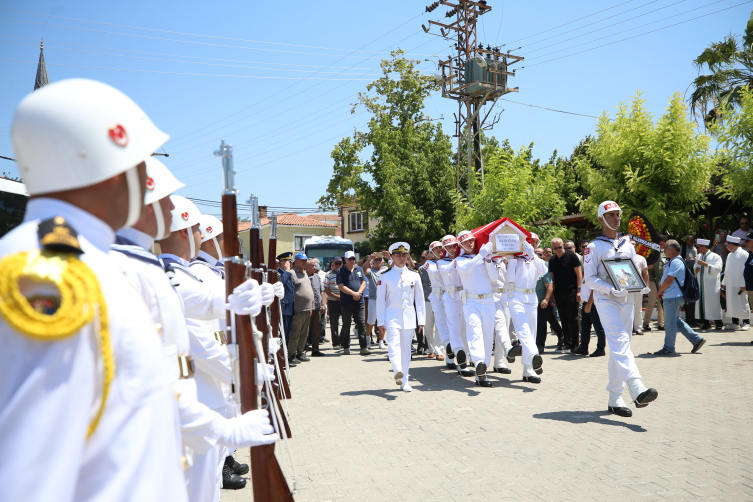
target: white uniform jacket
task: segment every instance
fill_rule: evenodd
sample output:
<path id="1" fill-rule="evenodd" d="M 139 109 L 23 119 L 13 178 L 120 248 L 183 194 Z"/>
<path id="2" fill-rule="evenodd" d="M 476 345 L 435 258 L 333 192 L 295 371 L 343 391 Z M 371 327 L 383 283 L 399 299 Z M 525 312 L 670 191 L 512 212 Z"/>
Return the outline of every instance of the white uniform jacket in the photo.
<path id="1" fill-rule="evenodd" d="M 444 283 L 445 289 L 443 300 L 455 300 L 460 301 L 460 296 L 459 292 L 462 288 L 462 283 L 456 268 L 455 259 L 446 257 L 438 261 L 438 265 L 443 283 Z M 457 288 L 457 291 L 451 291 L 451 288 Z"/>
<path id="2" fill-rule="evenodd" d="M 180 284 L 178 291 L 182 299 L 187 317 L 202 320 L 211 320 L 225 317 L 225 306 L 226 300 L 224 283 L 217 282 L 206 284 L 197 276 L 195 272 L 189 269 L 190 263 L 174 254 L 161 254 L 160 258 L 167 263 L 178 272 L 177 276 Z"/>
<path id="3" fill-rule="evenodd" d="M 424 265 L 429 275 L 432 290 L 429 296 L 429 301 L 441 301 L 445 288 L 443 280 L 439 268 L 439 262 L 436 260 L 427 260 L 426 264 Z"/>
<path id="4" fill-rule="evenodd" d="M 507 273 L 507 266 L 505 258 L 501 257 L 493 258 L 493 262 L 497 270 L 497 279 L 493 285 L 493 290 L 495 302 L 499 302 L 503 304 L 506 304 L 509 297 L 504 291 Z"/>
<path id="5" fill-rule="evenodd" d="M 464 288 L 463 296 L 469 295 L 488 295 L 489 301 L 493 301 L 493 288 L 497 281 L 498 276 L 498 272 L 494 264 L 477 254 L 473 255 L 464 254 L 455 259 L 457 270 Z"/>
<path id="6" fill-rule="evenodd" d="M 626 235 L 615 239 L 609 239 L 603 235 L 598 237 L 590 243 L 584 252 L 584 284 L 593 290 L 594 298 L 607 299 L 622 304 L 634 304 L 633 295 L 629 294 L 622 297 L 616 297 L 611 294 L 612 289 L 618 289 L 612 283 L 602 261 L 616 258 L 633 260 L 635 250 Z"/>
<path id="7" fill-rule="evenodd" d="M 61 215 L 77 232 L 82 254 L 79 259 L 95 273 L 106 304 L 110 341 L 114 357 L 114 374 L 100 420 L 91 437 L 87 438 L 87 430 L 99 407 L 103 393 L 103 363 L 99 331 L 92 322 L 73 335 L 54 341 L 35 340 L 13 329 L 0 317 L 0 484 L 3 501 L 91 501 L 112 502 L 140 500 L 187 501 L 173 408 L 175 399 L 163 361 L 162 345 L 149 310 L 108 253 L 116 235 L 107 224 L 75 206 L 55 199 L 38 198 L 28 201 L 24 223 L 0 240 L 0 256 L 4 257 L 24 251 L 39 249 L 38 223 Z M 38 471 L 40 464 L 53 466 L 40 482 Z M 38 292 L 33 286 L 26 295 Z"/>
<path id="8" fill-rule="evenodd" d="M 377 317 L 382 326 L 386 328 L 409 329 L 414 329 L 419 325 L 425 325 L 425 306 L 424 295 L 420 277 L 418 273 L 409 270 L 405 267 L 401 268 L 394 265 L 391 269 L 381 274 L 377 290 Z"/>
<path id="9" fill-rule="evenodd" d="M 508 293 L 508 299 L 515 296 L 521 303 L 537 304 L 538 300 L 535 291 L 536 286 L 539 277 L 547 272 L 546 262 L 537 256 L 535 256 L 531 259 L 521 256 L 517 256 L 509 259 L 507 267 L 505 288 Z"/>

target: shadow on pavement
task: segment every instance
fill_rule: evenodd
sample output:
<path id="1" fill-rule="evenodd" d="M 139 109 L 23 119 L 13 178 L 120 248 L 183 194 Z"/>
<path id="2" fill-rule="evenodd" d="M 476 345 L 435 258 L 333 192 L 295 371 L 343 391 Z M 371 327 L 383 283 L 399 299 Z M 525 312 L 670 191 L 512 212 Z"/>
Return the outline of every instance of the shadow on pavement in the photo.
<path id="1" fill-rule="evenodd" d="M 634 357 L 644 359 L 644 358 L 653 359 L 671 359 L 673 358 L 680 357 L 684 354 L 678 353 L 673 354 L 675 355 L 660 355 L 648 354 L 644 353 L 644 354 L 635 355 Z"/>
<path id="2" fill-rule="evenodd" d="M 627 428 L 634 432 L 647 432 L 647 430 L 640 425 L 627 423 L 609 419 L 603 416 L 613 416 L 609 411 L 597 412 L 571 411 L 560 411 L 558 412 L 542 413 L 533 415 L 533 418 L 553 420 L 577 424 L 596 423 L 606 425 L 619 426 Z"/>
<path id="3" fill-rule="evenodd" d="M 753 347 L 753 345 L 749 342 L 722 342 L 724 343 L 714 344 L 711 346 L 744 346 Z"/>
<path id="4" fill-rule="evenodd" d="M 398 395 L 403 393 L 399 387 L 396 387 L 392 389 L 376 389 L 370 390 L 352 391 L 342 392 L 341 395 L 344 396 L 360 396 L 367 395 L 379 397 L 383 398 L 387 400 L 396 400 Z"/>

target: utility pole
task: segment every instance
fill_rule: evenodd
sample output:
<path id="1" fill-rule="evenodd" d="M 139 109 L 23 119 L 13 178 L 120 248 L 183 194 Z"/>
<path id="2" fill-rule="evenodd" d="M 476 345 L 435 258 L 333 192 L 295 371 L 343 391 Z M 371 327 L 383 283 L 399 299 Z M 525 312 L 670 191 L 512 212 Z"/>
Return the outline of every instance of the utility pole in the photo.
<path id="1" fill-rule="evenodd" d="M 486 123 L 498 98 L 510 92 L 519 92 L 519 87 L 507 88 L 507 78 L 515 76 L 515 71 L 508 71 L 509 66 L 521 61 L 523 57 L 501 52 L 498 47 L 484 46 L 478 41 L 476 24 L 480 16 L 492 11 L 486 0 L 437 0 L 426 8 L 426 12 L 432 12 L 441 5 L 451 8 L 443 16 L 449 20 L 441 22 L 430 20 L 428 27 L 421 25 L 427 34 L 433 26 L 438 27 L 442 37 L 455 42 L 455 55 L 448 55 L 447 60 L 438 60 L 438 67 L 441 74 L 436 77 L 442 88 L 442 96 L 458 102 L 458 112 L 455 123 L 458 142 L 456 176 L 458 190 L 469 198 L 478 182 L 483 188 L 484 178 L 483 160 L 481 153 L 481 131 L 491 129 L 499 120 L 499 114 Z M 490 104 L 485 113 L 481 110 L 486 104 Z"/>

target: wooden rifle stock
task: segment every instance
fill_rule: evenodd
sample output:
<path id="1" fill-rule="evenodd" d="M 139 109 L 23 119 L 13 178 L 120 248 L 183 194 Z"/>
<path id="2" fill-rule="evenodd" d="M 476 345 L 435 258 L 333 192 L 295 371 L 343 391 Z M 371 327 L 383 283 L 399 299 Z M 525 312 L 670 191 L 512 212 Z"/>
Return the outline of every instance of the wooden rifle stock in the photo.
<path id="1" fill-rule="evenodd" d="M 271 284 L 278 282 L 278 277 L 276 255 L 276 238 L 270 237 L 268 252 L 268 282 Z M 279 332 L 280 312 L 279 307 L 279 303 L 276 297 L 271 306 L 271 327 L 272 333 L 275 338 L 279 338 L 285 334 Z M 275 394 L 278 400 L 282 399 L 283 395 L 285 399 L 291 399 L 291 394 L 286 374 L 282 371 L 283 375 L 277 375 L 277 381 L 282 383 L 279 388 L 282 391 Z M 276 355 L 280 369 L 285 367 L 284 352 L 279 350 Z"/>
<path id="2" fill-rule="evenodd" d="M 265 445 L 250 448 L 251 471 L 254 499 L 260 501 L 294 501 L 292 494 L 274 453 L 274 445 Z M 259 408 L 256 380 L 256 353 L 250 316 L 235 315 L 235 323 L 241 384 L 241 409 L 244 413 Z M 232 294 L 233 290 L 246 280 L 246 267 L 243 259 L 239 255 L 239 246 L 236 195 L 227 191 L 222 197 L 223 221 L 225 250 L 228 256 L 225 261 L 226 283 L 226 295 Z M 227 320 L 228 326 L 232 326 L 230 317 L 232 313 L 228 312 Z M 251 245 L 253 250 L 254 241 L 252 236 Z M 258 242 L 258 228 L 256 234 Z"/>
<path id="3" fill-rule="evenodd" d="M 267 267 L 264 263 L 263 248 L 259 229 L 252 226 L 250 230 L 250 260 L 253 271 L 251 276 L 261 284 L 263 281 L 263 273 L 255 271 Z M 265 357 L 264 356 L 265 363 L 269 358 L 265 356 L 268 354 L 268 345 L 269 327 L 267 321 L 266 311 L 263 308 L 259 315 L 256 316 L 256 324 L 257 328 L 262 334 L 262 344 Z M 284 432 L 289 439 L 293 436 L 289 426 L 286 416 L 282 408 L 281 402 L 277 398 L 277 405 L 278 411 L 283 422 Z M 269 401 L 265 388 L 262 388 L 261 396 L 262 408 L 268 409 Z M 277 381 L 273 381 L 271 384 L 275 397 L 280 395 L 279 385 Z"/>

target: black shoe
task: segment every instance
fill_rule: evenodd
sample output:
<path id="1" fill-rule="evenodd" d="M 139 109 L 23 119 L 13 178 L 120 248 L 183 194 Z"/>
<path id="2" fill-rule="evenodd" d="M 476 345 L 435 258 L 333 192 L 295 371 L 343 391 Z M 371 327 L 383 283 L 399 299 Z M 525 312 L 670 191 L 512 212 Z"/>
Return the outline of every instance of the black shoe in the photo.
<path id="1" fill-rule="evenodd" d="M 702 327 L 700 328 L 703 330 L 711 330 L 712 326 L 711 327 L 711 323 L 704 323 Z"/>
<path id="2" fill-rule="evenodd" d="M 289 365 L 291 366 L 295 366 L 301 363 L 302 362 L 298 359 L 294 357 L 295 358 L 289 359 Z"/>
<path id="3" fill-rule="evenodd" d="M 457 365 L 454 363 L 447 362 L 446 365 L 447 369 L 456 370 L 457 370 Z"/>
<path id="4" fill-rule="evenodd" d="M 307 362 L 311 360 L 304 354 L 299 354 L 297 357 L 298 360 L 303 362 Z"/>
<path id="5" fill-rule="evenodd" d="M 579 348 L 571 352 L 573 353 L 571 354 L 583 356 L 588 356 L 588 349 L 586 348 Z"/>
<path id="6" fill-rule="evenodd" d="M 236 461 L 233 456 L 227 456 L 225 460 L 225 465 L 231 468 L 234 473 L 240 476 L 249 472 L 249 466 L 246 464 L 242 464 Z"/>
<path id="7" fill-rule="evenodd" d="M 470 369 L 464 368 L 463 369 L 462 366 L 458 369 L 458 373 L 460 376 L 467 377 L 471 377 L 475 376 L 475 371 Z"/>
<path id="8" fill-rule="evenodd" d="M 229 467 L 225 465 L 222 472 L 222 489 L 228 489 L 235 490 L 244 488 L 246 485 L 246 480 L 240 477 Z"/>
<path id="9" fill-rule="evenodd" d="M 455 357 L 455 356 L 454 352 L 453 352 L 450 344 L 448 343 L 446 347 L 446 357 L 449 359 L 454 359 Z"/>
<path id="10" fill-rule="evenodd" d="M 702 338 L 699 342 L 694 345 L 692 351 L 690 352 L 696 354 L 706 342 L 707 340 L 704 338 Z"/>
<path id="11" fill-rule="evenodd" d="M 320 351 L 315 351 L 310 354 L 312 358 L 313 357 L 326 357 L 326 354 Z"/>
<path id="12" fill-rule="evenodd" d="M 535 371 L 537 375 L 541 375 L 543 372 L 542 366 L 543 360 L 540 355 L 536 354 L 538 355 L 534 355 L 531 361 L 533 370 Z"/>
<path id="13" fill-rule="evenodd" d="M 598 357 L 605 356 L 605 350 L 603 349 L 597 349 L 588 357 Z"/>
<path id="14" fill-rule="evenodd" d="M 677 354 L 676 352 L 667 350 L 668 349 L 663 348 L 653 353 L 648 353 L 648 354 L 656 356 L 676 356 Z"/>
<path id="15" fill-rule="evenodd" d="M 501 368 L 493 367 L 493 372 L 504 374 L 511 374 L 512 372 L 513 371 L 509 368 Z"/>
<path id="16" fill-rule="evenodd" d="M 652 331 L 652 329 L 649 325 L 645 324 L 643 326 L 643 330 L 646 331 Z"/>
<path id="17" fill-rule="evenodd" d="M 638 396 L 634 402 L 637 408 L 643 408 L 647 406 L 651 402 L 655 400 L 658 396 L 658 391 L 653 388 L 649 388 Z"/>
<path id="18" fill-rule="evenodd" d="M 663 325 L 659 326 L 656 328 L 661 331 L 664 331 L 665 329 Z"/>
<path id="19" fill-rule="evenodd" d="M 474 362 L 472 361 L 470 361 L 469 364 L 469 366 L 475 368 L 476 366 Z"/>
<path id="20" fill-rule="evenodd" d="M 699 323 L 695 322 L 691 323 L 693 324 L 689 324 L 689 327 L 692 329 L 698 329 L 702 326 Z"/>
<path id="21" fill-rule="evenodd" d="M 477 376 L 475 381 L 476 385 L 483 387 L 488 387 L 488 388 L 492 387 L 492 383 L 489 381 L 487 377 L 486 377 L 482 380 Z"/>
<path id="22" fill-rule="evenodd" d="M 459 349 L 457 353 L 456 358 L 457 363 L 462 369 L 466 363 L 467 359 L 467 357 L 463 349 Z"/>
<path id="23" fill-rule="evenodd" d="M 632 416 L 632 412 L 629 408 L 625 407 L 616 407 L 608 406 L 608 411 L 622 417 L 630 417 Z"/>
<path id="24" fill-rule="evenodd" d="M 524 376 L 523 379 L 524 382 L 534 383 L 538 384 L 541 383 L 541 378 L 537 376 Z"/>
<path id="25" fill-rule="evenodd" d="M 522 353 L 522 346 L 520 345 L 516 345 L 511 348 L 507 355 L 507 360 L 510 364 L 515 362 L 515 358 L 516 356 L 520 356 Z"/>

